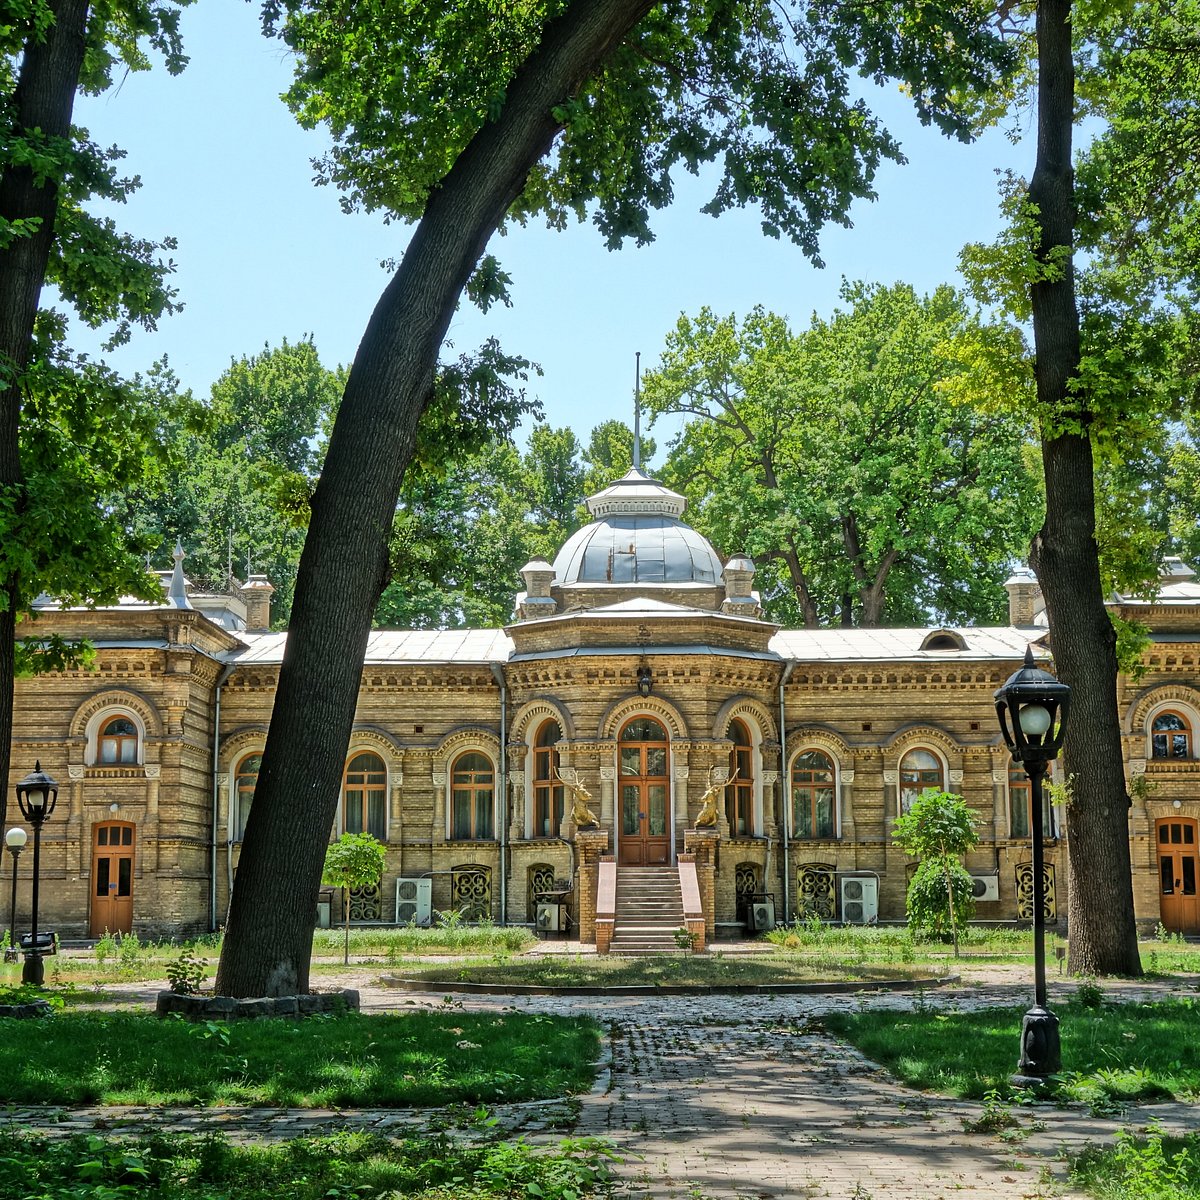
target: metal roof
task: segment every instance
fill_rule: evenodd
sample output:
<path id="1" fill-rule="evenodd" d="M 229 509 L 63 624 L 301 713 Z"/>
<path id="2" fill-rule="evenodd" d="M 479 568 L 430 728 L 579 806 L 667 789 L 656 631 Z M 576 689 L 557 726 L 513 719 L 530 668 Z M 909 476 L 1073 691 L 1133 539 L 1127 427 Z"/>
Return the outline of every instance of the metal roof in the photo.
<path id="1" fill-rule="evenodd" d="M 478 664 L 503 663 L 510 656 L 513 644 L 503 630 L 469 630 L 419 631 L 376 630 L 369 635 L 364 665 L 453 664 Z M 238 635 L 247 645 L 247 650 L 228 654 L 228 660 L 238 665 L 275 664 L 281 663 L 287 634 L 279 632 Z"/>
<path id="2" fill-rule="evenodd" d="M 954 627 L 965 643 L 966 650 L 921 650 L 921 645 L 930 632 L 930 628 L 890 629 L 813 629 L 780 631 L 771 639 L 770 648 L 783 658 L 801 661 L 883 661 L 896 660 L 928 662 L 1002 660 L 1020 659 L 1031 642 L 1035 644 L 1035 654 L 1040 653 L 1035 638 L 1029 637 L 1031 631 L 1010 627 Z"/>

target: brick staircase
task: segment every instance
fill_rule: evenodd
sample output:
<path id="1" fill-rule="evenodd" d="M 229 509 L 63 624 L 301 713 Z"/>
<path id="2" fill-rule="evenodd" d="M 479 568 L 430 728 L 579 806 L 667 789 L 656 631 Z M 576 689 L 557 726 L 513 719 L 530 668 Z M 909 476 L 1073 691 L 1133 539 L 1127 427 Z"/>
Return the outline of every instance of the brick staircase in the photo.
<path id="1" fill-rule="evenodd" d="M 616 908 L 614 930 L 609 952 L 618 955 L 629 956 L 680 952 L 674 935 L 685 923 L 679 873 L 676 867 L 622 867 L 617 868 Z"/>

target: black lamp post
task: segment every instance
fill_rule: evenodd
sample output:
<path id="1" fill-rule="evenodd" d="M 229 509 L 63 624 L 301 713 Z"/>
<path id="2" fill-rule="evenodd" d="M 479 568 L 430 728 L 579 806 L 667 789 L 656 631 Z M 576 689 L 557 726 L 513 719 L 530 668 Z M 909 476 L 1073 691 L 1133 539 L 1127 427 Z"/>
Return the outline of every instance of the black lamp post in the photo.
<path id="1" fill-rule="evenodd" d="M 30 944 L 25 956 L 22 975 L 23 983 L 41 986 L 44 980 L 44 971 L 38 937 L 39 879 L 40 871 L 40 830 L 53 811 L 57 801 L 58 789 L 57 781 L 41 770 L 40 761 L 35 763 L 35 770 L 16 785 L 18 804 L 23 815 L 33 828 L 34 855 L 32 873 L 31 926 Z"/>
<path id="2" fill-rule="evenodd" d="M 1031 647 L 1027 647 L 1024 665 L 993 693 L 1001 732 L 1014 761 L 1022 764 L 1030 781 L 1035 972 L 1034 1006 L 1025 1014 L 1022 1031 L 1022 1049 L 1014 1082 L 1039 1083 L 1062 1068 L 1057 1018 L 1047 1008 L 1044 939 L 1044 899 L 1042 813 L 1044 776 L 1062 745 L 1070 701 L 1070 687 L 1035 665 Z"/>
<path id="3" fill-rule="evenodd" d="M 25 830 L 17 825 L 7 831 L 5 841 L 12 857 L 12 874 L 10 916 L 8 943 L 4 950 L 4 962 L 15 962 L 17 958 L 16 908 L 18 862 L 19 855 L 26 843 L 27 837 Z"/>

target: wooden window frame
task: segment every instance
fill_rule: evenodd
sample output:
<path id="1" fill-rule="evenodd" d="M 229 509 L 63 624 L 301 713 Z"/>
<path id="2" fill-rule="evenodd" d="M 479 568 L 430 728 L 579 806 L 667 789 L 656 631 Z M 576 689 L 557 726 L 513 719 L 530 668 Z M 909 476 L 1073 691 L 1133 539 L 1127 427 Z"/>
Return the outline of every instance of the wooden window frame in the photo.
<path id="1" fill-rule="evenodd" d="M 898 812 L 902 814 L 908 811 L 911 799 L 906 806 L 905 799 L 906 792 L 913 792 L 915 797 L 928 790 L 945 791 L 948 771 L 945 761 L 932 747 L 925 745 L 914 745 L 906 749 L 900 757 L 898 768 L 897 806 Z M 918 777 L 911 786 L 906 786 L 904 777 L 906 773 L 905 763 L 908 758 L 916 753 L 926 753 L 937 762 L 936 780 L 924 778 L 934 774 L 931 768 L 916 768 L 910 772 Z"/>
<path id="2" fill-rule="evenodd" d="M 388 771 L 386 762 L 375 750 L 366 747 L 352 751 L 348 757 L 343 772 L 341 799 L 341 824 L 343 832 L 368 833 L 381 842 L 386 842 L 388 819 L 387 807 L 388 785 Z M 382 826 L 377 830 L 371 828 L 370 813 L 371 795 L 381 793 Z M 377 770 L 364 767 L 354 768 L 354 764 L 365 758 L 371 758 L 379 765 Z M 358 829 L 351 829 L 350 813 L 352 809 L 357 809 Z M 370 776 L 382 776 L 382 783 L 372 783 Z"/>
<path id="3" fill-rule="evenodd" d="M 835 840 L 837 836 L 837 769 L 832 754 L 818 746 L 808 746 L 798 752 L 793 759 L 789 779 L 791 810 L 791 834 L 794 841 L 826 841 Z M 829 780 L 827 784 L 814 778 L 797 780 L 801 759 L 810 754 L 822 756 L 828 766 Z M 818 832 L 816 791 L 827 786 L 831 794 L 830 831 L 827 835 Z M 800 822 L 796 819 L 801 806 L 797 793 L 803 791 L 811 819 L 810 827 L 814 832 L 802 834 L 797 832 Z M 815 776 L 818 771 L 806 767 L 804 773 Z"/>
<path id="4" fill-rule="evenodd" d="M 1194 744 L 1193 737 L 1193 722 L 1183 711 L 1173 708 L 1163 708 L 1154 713 L 1149 722 L 1149 746 L 1151 762 L 1162 763 L 1192 760 Z M 1156 731 L 1155 726 L 1161 719 L 1168 716 L 1176 718 L 1184 727 L 1180 730 L 1165 730 L 1161 732 Z M 1169 752 L 1175 738 L 1180 736 L 1184 738 L 1183 754 Z M 1164 739 L 1164 752 L 1159 754 L 1155 743 L 1158 736 Z"/>
<path id="5" fill-rule="evenodd" d="M 735 718 L 730 722 L 729 735 L 734 744 L 730 752 L 728 772 L 731 776 L 737 771 L 736 777 L 725 789 L 726 816 L 732 838 L 751 838 L 755 836 L 754 817 L 754 741 L 748 725 L 741 719 Z M 739 740 L 739 733 L 744 740 Z"/>
<path id="6" fill-rule="evenodd" d="M 97 728 L 96 745 L 96 765 L 108 767 L 134 766 L 139 764 L 141 755 L 141 732 L 137 722 L 128 713 L 121 712 L 111 714 L 103 719 Z M 132 733 L 110 734 L 106 731 L 116 722 L 126 722 L 132 729 Z M 112 743 L 114 750 L 114 756 L 110 758 L 105 755 L 105 743 Z M 124 748 L 132 744 L 132 758 L 124 757 Z"/>
<path id="7" fill-rule="evenodd" d="M 489 755 L 481 749 L 463 750 L 453 761 L 449 774 L 450 802 L 450 840 L 455 841 L 494 841 L 496 767 Z M 487 794 L 487 828 L 486 833 L 479 828 L 479 798 L 483 793 Z M 476 755 L 488 764 L 487 771 L 475 768 L 468 769 L 459 767 L 464 760 Z M 463 825 L 458 819 L 459 795 L 465 796 L 467 821 Z M 460 780 L 459 775 L 472 777 Z"/>
<path id="8" fill-rule="evenodd" d="M 565 812 L 564 787 L 557 779 L 559 763 L 558 745 L 562 739 L 561 724 L 556 720 L 548 717 L 538 728 L 535 734 L 533 747 L 532 798 L 532 838 L 537 839 L 558 838 Z M 552 741 L 542 740 L 552 728 L 555 735 Z"/>
<path id="9" fill-rule="evenodd" d="M 232 809 L 232 838 L 236 843 L 244 840 L 245 827 L 252 804 L 259 773 L 261 769 L 262 749 L 258 749 L 243 754 L 236 764 L 233 774 Z M 247 771 L 245 766 L 253 759 L 258 759 L 258 765 L 253 772 Z M 243 780 L 255 781 L 248 787 L 244 785 Z"/>

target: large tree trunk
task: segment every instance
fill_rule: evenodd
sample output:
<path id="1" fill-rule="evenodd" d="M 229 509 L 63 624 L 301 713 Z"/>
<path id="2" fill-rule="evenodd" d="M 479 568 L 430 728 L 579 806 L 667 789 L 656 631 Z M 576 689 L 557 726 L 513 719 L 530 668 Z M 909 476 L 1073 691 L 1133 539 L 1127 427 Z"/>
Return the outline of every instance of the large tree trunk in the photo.
<path id="1" fill-rule="evenodd" d="M 1080 364 L 1080 329 L 1070 259 L 1061 280 L 1036 283 L 1032 289 L 1038 401 L 1043 414 L 1043 457 L 1047 506 L 1045 523 L 1033 546 L 1032 563 L 1046 599 L 1056 671 L 1072 689 L 1072 706 L 1063 759 L 1073 798 L 1067 806 L 1070 968 L 1081 974 L 1141 974 L 1133 910 L 1127 818 L 1129 801 L 1124 776 L 1116 693 L 1116 636 L 1104 605 L 1096 538 L 1092 451 L 1082 404 L 1071 388 Z M 1050 262 L 1059 247 L 1072 247 L 1075 215 L 1071 156 L 1074 112 L 1070 0 L 1040 0 L 1037 16 L 1039 74 L 1037 162 L 1028 194 L 1038 209 L 1041 261 Z"/>
<path id="2" fill-rule="evenodd" d="M 560 127 L 551 110 L 570 97 L 647 11 L 654 0 L 576 0 L 546 28 L 542 43 L 521 68 L 508 90 L 502 115 L 475 136 L 428 204 L 401 264 L 374 311 L 351 370 L 312 507 L 311 521 L 299 569 L 288 640 L 268 736 L 243 847 L 216 984 L 218 992 L 236 996 L 277 995 L 307 991 L 316 898 L 354 716 L 372 614 L 386 577 L 389 534 L 403 474 L 413 451 L 416 426 L 430 390 L 437 355 L 455 305 L 490 236 L 522 189 L 529 170 L 548 152 Z"/>
<path id="3" fill-rule="evenodd" d="M 38 181 L 28 166 L 9 166 L 0 177 L 0 213 L 7 221 L 36 220 L 39 228 L 29 237 L 17 237 L 0 254 L 0 494 L 13 497 L 19 508 L 24 482 L 20 459 L 19 430 L 23 376 L 29 361 L 34 325 L 53 241 L 58 187 L 53 180 Z M 38 129 L 46 139 L 65 138 L 69 133 L 75 95 L 84 55 L 88 0 L 61 0 L 50 5 L 56 19 L 42 43 L 27 43 L 11 107 L 10 139 Z M 0 570 L 0 706 L 0 828 L 7 822 L 8 777 L 11 759 L 16 622 L 21 596 L 20 581 L 7 561 Z"/>

